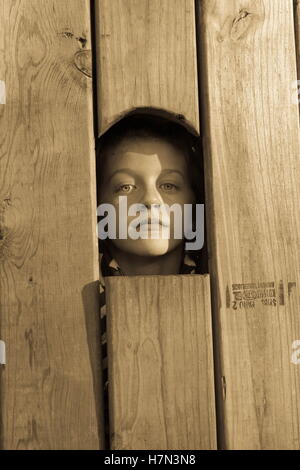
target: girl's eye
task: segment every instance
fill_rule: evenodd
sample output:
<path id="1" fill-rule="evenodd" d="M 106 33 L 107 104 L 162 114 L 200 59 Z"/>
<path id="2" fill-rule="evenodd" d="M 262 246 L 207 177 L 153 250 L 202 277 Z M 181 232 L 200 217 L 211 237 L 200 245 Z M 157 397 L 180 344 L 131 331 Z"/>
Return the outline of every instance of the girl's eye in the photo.
<path id="1" fill-rule="evenodd" d="M 122 192 L 127 193 L 131 192 L 131 190 L 135 188 L 135 186 L 131 184 L 124 184 L 122 185 L 121 185 L 116 188 L 116 192 Z"/>
<path id="2" fill-rule="evenodd" d="M 172 183 L 164 183 L 159 186 L 162 187 L 162 189 L 169 192 L 170 191 L 172 191 L 178 189 L 178 186 Z"/>

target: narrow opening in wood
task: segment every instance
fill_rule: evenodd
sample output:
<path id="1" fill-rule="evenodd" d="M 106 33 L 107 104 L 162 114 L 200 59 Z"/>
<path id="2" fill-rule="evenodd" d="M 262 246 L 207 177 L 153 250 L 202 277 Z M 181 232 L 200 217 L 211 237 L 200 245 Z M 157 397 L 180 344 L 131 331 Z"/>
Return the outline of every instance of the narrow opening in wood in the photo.
<path id="1" fill-rule="evenodd" d="M 209 114 L 208 97 L 209 83 L 207 73 L 208 66 L 204 41 L 204 33 L 203 29 L 204 25 L 202 20 L 203 12 L 202 10 L 203 6 L 199 0 L 195 0 L 196 33 L 197 51 L 198 84 L 199 94 L 199 110 L 200 126 L 202 134 L 202 145 L 204 172 L 204 180 L 207 205 L 206 215 L 207 227 L 206 245 L 208 254 L 212 253 L 216 246 L 215 235 L 216 232 L 214 214 L 214 203 L 212 181 L 213 183 L 210 142 L 207 136 L 208 134 L 207 124 L 209 120 Z M 217 423 L 216 429 L 217 435 L 217 448 L 223 448 L 224 444 L 224 440 L 223 431 L 224 427 L 223 414 L 223 402 L 222 398 L 223 394 L 222 383 L 219 378 L 221 377 L 220 348 L 220 328 L 218 316 L 218 298 L 219 294 L 215 279 L 216 281 L 217 268 L 215 260 L 216 257 L 209 255 L 208 260 L 211 283 L 210 284 L 212 320 L 213 355 L 214 367 L 214 373 L 216 417 Z"/>

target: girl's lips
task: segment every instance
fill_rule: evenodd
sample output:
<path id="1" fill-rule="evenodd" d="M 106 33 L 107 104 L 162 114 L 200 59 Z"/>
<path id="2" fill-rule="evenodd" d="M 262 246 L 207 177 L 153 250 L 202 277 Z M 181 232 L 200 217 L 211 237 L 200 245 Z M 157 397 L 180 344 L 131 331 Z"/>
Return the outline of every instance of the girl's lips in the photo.
<path id="1" fill-rule="evenodd" d="M 151 228 L 153 231 L 153 229 L 160 230 L 162 226 L 162 224 L 158 223 L 150 223 L 144 222 L 146 223 L 140 224 L 140 228 L 142 229 L 147 228 L 145 229 Z"/>
<path id="2" fill-rule="evenodd" d="M 168 228 L 159 224 L 151 224 L 145 223 L 143 224 L 138 226 L 137 231 L 141 232 L 152 233 L 156 232 L 160 234 L 163 233 L 164 230 L 168 230 Z"/>
<path id="3" fill-rule="evenodd" d="M 168 218 L 161 220 L 157 217 L 157 218 L 154 217 L 152 218 L 148 216 L 141 220 L 139 219 L 134 219 L 134 220 L 130 222 L 131 227 L 136 229 L 139 227 L 153 227 L 153 228 L 157 227 L 157 228 L 161 227 L 165 227 L 169 228 L 170 226 L 170 221 Z"/>
<path id="4" fill-rule="evenodd" d="M 162 226 L 169 227 L 169 224 L 167 224 L 162 221 L 154 219 L 154 220 L 149 219 L 144 221 L 143 221 L 139 224 L 140 226 L 144 225 L 149 226 Z"/>

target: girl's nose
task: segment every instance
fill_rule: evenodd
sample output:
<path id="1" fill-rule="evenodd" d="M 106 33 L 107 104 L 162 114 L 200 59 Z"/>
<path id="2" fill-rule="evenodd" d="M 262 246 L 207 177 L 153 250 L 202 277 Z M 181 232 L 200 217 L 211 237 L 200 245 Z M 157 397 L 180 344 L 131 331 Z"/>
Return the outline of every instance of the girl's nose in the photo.
<path id="1" fill-rule="evenodd" d="M 150 208 L 152 204 L 153 205 L 159 205 L 163 204 L 163 200 L 160 193 L 159 192 L 155 186 L 150 186 L 152 187 L 147 187 L 143 196 L 143 200 L 141 202 L 148 208 Z"/>

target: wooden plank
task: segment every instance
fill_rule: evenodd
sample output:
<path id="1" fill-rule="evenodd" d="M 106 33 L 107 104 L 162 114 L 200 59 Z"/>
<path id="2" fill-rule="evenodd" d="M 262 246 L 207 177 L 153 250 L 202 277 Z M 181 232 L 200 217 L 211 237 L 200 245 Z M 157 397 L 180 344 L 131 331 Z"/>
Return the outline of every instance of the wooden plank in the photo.
<path id="1" fill-rule="evenodd" d="M 107 301 L 108 365 L 109 379 L 111 449 L 212 449 L 216 448 L 213 367 L 210 298 L 209 275 L 171 275 L 169 276 L 106 277 Z"/>
<path id="2" fill-rule="evenodd" d="M 90 12 L 88 0 L 20 0 L 12 2 L 0 0 L 0 38 L 1 44 L 0 79 L 6 83 L 6 105 L 0 105 L 1 132 L 0 151 L 0 295 L 1 340 L 6 341 L 7 363 L 1 375 L 1 447 L 5 449 L 97 449 L 102 447 L 100 388 L 100 364 L 98 283 L 99 275 L 96 228 L 96 203 L 92 95 L 90 72 Z"/>
<path id="3" fill-rule="evenodd" d="M 300 231 L 299 214 L 300 192 L 299 128 L 298 109 L 292 101 L 292 84 L 297 79 L 296 70 L 292 0 L 258 0 L 251 2 L 244 0 L 198 1 L 199 39 L 202 80 L 202 109 L 205 152 L 208 227 L 213 306 L 221 356 L 217 374 L 219 409 L 221 414 L 220 433 L 222 448 L 231 449 L 300 449 L 300 366 L 292 363 L 292 342 L 300 338 L 300 262 L 299 245 Z"/>
<path id="4" fill-rule="evenodd" d="M 294 17 L 295 37 L 296 52 L 297 72 L 297 77 L 299 81 L 300 79 L 300 4 L 299 0 L 294 0 Z M 299 94 L 297 94 L 297 98 L 299 99 Z M 299 85 L 298 88 L 299 90 Z"/>
<path id="5" fill-rule="evenodd" d="M 96 0 L 96 20 L 98 88 L 99 134 L 124 113 L 138 106 L 149 106 L 163 109 L 184 115 L 187 120 L 199 131 L 197 71 L 194 0 Z"/>

